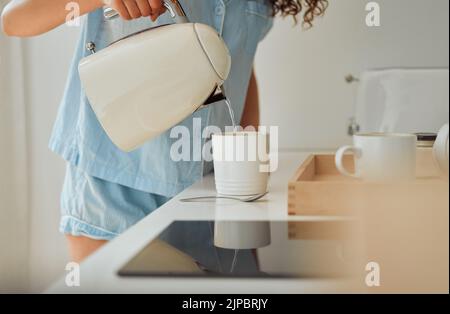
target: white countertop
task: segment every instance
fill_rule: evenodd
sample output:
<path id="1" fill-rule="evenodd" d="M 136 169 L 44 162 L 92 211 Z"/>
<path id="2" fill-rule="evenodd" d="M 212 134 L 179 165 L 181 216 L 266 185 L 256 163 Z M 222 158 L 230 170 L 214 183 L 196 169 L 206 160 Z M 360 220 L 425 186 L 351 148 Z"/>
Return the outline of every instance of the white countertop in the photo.
<path id="1" fill-rule="evenodd" d="M 52 293 L 193 293 L 197 294 L 210 293 L 291 293 L 314 292 L 330 292 L 337 291 L 342 283 L 326 280 L 298 279 L 246 279 L 218 278 L 125 278 L 117 276 L 117 271 L 171 223 L 176 220 L 233 220 L 237 221 L 258 220 L 293 221 L 339 219 L 335 217 L 301 217 L 287 216 L 287 195 L 288 181 L 302 162 L 309 154 L 305 153 L 282 153 L 279 157 L 279 169 L 271 175 L 269 189 L 270 193 L 261 202 L 253 203 L 239 203 L 234 201 L 220 200 L 215 202 L 197 203 L 181 203 L 178 199 L 187 197 L 205 195 L 215 195 L 214 181 L 213 176 L 209 176 L 188 189 L 141 221 L 115 240 L 105 246 L 85 261 L 80 267 L 80 287 L 66 287 L 65 278 L 61 278 L 45 292 Z"/>

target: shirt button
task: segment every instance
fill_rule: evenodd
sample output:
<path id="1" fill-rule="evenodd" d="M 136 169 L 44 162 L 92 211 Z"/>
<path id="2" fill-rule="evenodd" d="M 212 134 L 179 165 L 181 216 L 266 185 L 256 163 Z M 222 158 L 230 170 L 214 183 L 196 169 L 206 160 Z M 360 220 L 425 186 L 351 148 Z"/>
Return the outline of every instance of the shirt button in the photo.
<path id="1" fill-rule="evenodd" d="M 215 12 L 216 10 L 216 15 L 223 15 L 225 10 L 224 11 L 224 7 L 222 6 L 217 6 Z"/>

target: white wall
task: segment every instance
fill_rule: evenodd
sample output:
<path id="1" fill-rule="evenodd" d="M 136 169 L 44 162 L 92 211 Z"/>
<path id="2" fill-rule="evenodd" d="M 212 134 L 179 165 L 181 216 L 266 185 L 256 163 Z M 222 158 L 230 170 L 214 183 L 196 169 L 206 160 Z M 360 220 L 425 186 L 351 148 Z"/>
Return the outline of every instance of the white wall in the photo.
<path id="1" fill-rule="evenodd" d="M 59 197 L 64 170 L 64 162 L 46 148 L 65 82 L 69 64 L 74 48 L 78 30 L 63 27 L 47 35 L 32 39 L 25 40 L 6 38 L 0 34 L 0 223 L 0 291 L 40 291 L 64 271 L 67 255 L 63 237 L 58 231 L 59 213 Z"/>
<path id="2" fill-rule="evenodd" d="M 293 28 L 290 20 L 278 20 L 272 32 L 262 44 L 257 57 L 256 68 L 260 83 L 262 107 L 262 120 L 264 124 L 280 125 L 281 147 L 287 149 L 324 148 L 335 147 L 348 140 L 346 133 L 347 120 L 353 113 L 355 86 L 348 86 L 344 81 L 344 76 L 350 73 L 357 75 L 365 69 L 377 67 L 402 66 L 448 66 L 448 23 L 448 0 L 432 0 L 427 2 L 416 0 L 380 0 L 382 11 L 382 28 L 370 29 L 365 26 L 365 0 L 332 0 L 328 15 L 313 29 L 304 33 L 300 28 Z M 59 197 L 64 171 L 64 162 L 46 148 L 64 85 L 69 64 L 79 29 L 63 27 L 43 36 L 23 41 L 24 51 L 26 99 L 28 167 L 29 207 L 21 209 L 30 213 L 29 221 L 18 213 L 18 221 L 10 222 L 10 214 L 13 209 L 5 204 L 16 204 L 19 196 L 11 194 L 12 187 L 8 179 L 16 170 L 14 166 L 18 156 L 5 154 L 8 150 L 2 148 L 0 156 L 0 198 L 2 205 L 0 213 L 0 266 L 13 272 L 26 268 L 20 265 L 15 267 L 11 259 L 3 263 L 3 247 L 12 248 L 11 241 L 3 235 L 16 235 L 18 251 L 17 256 L 29 255 L 30 286 L 32 291 L 39 291 L 63 272 L 67 256 L 64 239 L 58 232 L 59 212 Z M 11 121 L 2 117 L 14 114 L 1 97 L 9 77 L 0 72 L 0 147 L 7 147 L 12 143 L 8 133 L 12 128 Z M 0 38 L 0 49 L 6 47 L 4 38 Z M 29 239 L 29 251 L 27 245 L 20 235 Z M 19 186 L 16 190 L 26 191 L 26 187 Z"/>
<path id="3" fill-rule="evenodd" d="M 309 31 L 302 31 L 300 27 L 293 28 L 291 20 L 277 20 L 274 28 L 260 47 L 256 63 L 256 69 L 260 84 L 262 107 L 262 123 L 280 126 L 280 147 L 287 149 L 334 148 L 350 140 L 346 135 L 347 120 L 353 115 L 356 89 L 356 85 L 351 86 L 345 83 L 344 77 L 350 73 L 357 76 L 365 69 L 391 67 L 448 67 L 449 53 L 449 0 L 377 0 L 381 7 L 381 28 L 368 28 L 365 23 L 366 14 L 365 5 L 370 1 L 354 0 L 331 0 L 329 10 L 325 18 Z"/>
<path id="4" fill-rule="evenodd" d="M 9 135 L 11 129 L 10 122 L 10 108 L 7 104 L 9 101 L 9 95 L 7 95 L 8 84 L 7 86 L 6 68 L 10 69 L 4 59 L 10 54 L 5 45 L 0 45 L 0 144 L 2 148 L 0 151 L 0 205 L 0 228 L 8 228 L 4 231 L 0 232 L 0 242 L 1 248 L 10 248 L 6 236 L 9 230 L 8 224 L 4 223 L 7 220 L 10 213 L 9 209 L 13 204 L 14 200 L 12 198 L 12 188 L 8 181 L 4 179 L 11 176 L 11 171 L 12 157 L 5 148 L 11 146 L 11 141 Z M 0 281 L 3 282 L 12 280 L 8 278 L 8 269 L 12 262 L 7 256 L 2 254 L 0 257 Z"/>
<path id="5" fill-rule="evenodd" d="M 66 81 L 67 74 L 78 36 L 79 29 L 64 26 L 45 35 L 25 41 L 25 61 L 27 84 L 27 96 L 29 135 L 30 173 L 30 277 L 31 289 L 36 292 L 45 287 L 59 275 L 64 272 L 64 268 L 68 260 L 64 237 L 57 231 L 60 217 L 59 210 L 59 198 L 64 174 L 65 164 L 62 159 L 48 149 L 48 142 Z"/>
<path id="6" fill-rule="evenodd" d="M 26 176 L 27 170 L 26 147 L 26 123 L 25 104 L 22 97 L 23 93 L 21 43 L 16 40 L 8 40 L 0 34 L 0 291 L 26 291 L 28 284 L 28 255 L 29 251 L 28 232 L 27 180 Z M 11 56 L 15 56 L 14 61 L 10 62 Z"/>

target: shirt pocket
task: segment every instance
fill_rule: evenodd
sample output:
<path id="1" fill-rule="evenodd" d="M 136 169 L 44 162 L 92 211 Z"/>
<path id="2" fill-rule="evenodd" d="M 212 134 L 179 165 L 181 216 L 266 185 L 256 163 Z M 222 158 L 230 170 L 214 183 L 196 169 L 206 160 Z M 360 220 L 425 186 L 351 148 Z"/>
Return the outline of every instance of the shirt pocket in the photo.
<path id="1" fill-rule="evenodd" d="M 254 54 L 259 43 L 267 34 L 271 28 L 273 24 L 273 20 L 272 7 L 268 1 L 269 0 L 248 0 L 246 6 L 246 13 L 245 11 L 248 27 L 248 35 L 246 45 L 246 51 L 251 54 Z"/>

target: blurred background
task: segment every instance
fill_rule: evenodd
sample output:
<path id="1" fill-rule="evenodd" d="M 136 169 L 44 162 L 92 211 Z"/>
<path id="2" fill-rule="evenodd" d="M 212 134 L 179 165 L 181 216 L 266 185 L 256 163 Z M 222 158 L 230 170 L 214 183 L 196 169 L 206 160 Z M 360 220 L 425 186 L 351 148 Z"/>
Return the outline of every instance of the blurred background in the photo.
<path id="1" fill-rule="evenodd" d="M 433 0 L 425 2 L 420 0 L 380 0 L 381 14 L 381 27 L 368 27 L 365 22 L 367 1 L 355 0 L 332 1 L 326 18 L 318 21 L 313 29 L 306 31 L 294 26 L 292 20 L 277 19 L 272 31 L 260 46 L 255 65 L 260 88 L 262 111 L 262 125 L 280 125 L 280 146 L 282 150 L 330 150 L 350 141 L 348 133 L 349 119 L 355 116 L 359 83 L 346 83 L 345 77 L 350 74 L 358 78 L 366 71 L 374 69 L 397 68 L 439 68 L 448 70 L 449 54 L 449 0 Z M 63 26 L 45 35 L 25 40 L 7 38 L 0 34 L 0 283 L 0 291 L 40 291 L 63 273 L 68 258 L 63 236 L 58 233 L 59 213 L 59 198 L 65 165 L 61 158 L 50 152 L 47 145 L 65 83 L 66 77 L 79 32 L 79 27 Z M 0 9 L 8 2 L 0 0 Z M 444 97 L 448 100 L 448 84 Z"/>

